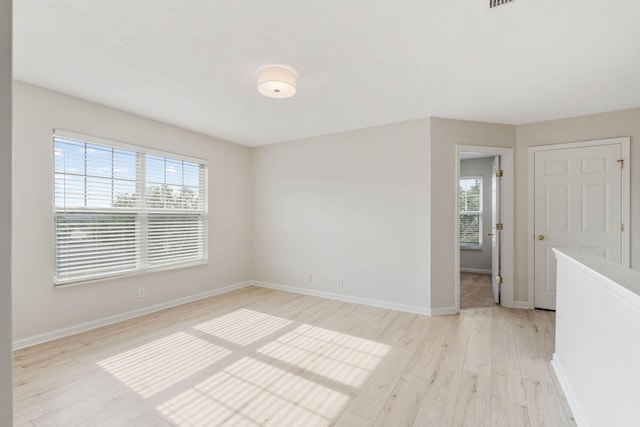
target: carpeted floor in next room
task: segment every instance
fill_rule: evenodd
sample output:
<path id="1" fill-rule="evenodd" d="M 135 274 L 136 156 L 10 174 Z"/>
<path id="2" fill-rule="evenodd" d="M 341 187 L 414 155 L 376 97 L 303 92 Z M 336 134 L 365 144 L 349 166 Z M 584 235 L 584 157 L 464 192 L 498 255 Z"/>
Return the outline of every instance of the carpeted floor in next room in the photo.
<path id="1" fill-rule="evenodd" d="M 460 272 L 460 309 L 470 308 L 494 306 L 495 304 L 492 294 L 491 287 L 491 274 L 486 274 L 470 273 Z"/>

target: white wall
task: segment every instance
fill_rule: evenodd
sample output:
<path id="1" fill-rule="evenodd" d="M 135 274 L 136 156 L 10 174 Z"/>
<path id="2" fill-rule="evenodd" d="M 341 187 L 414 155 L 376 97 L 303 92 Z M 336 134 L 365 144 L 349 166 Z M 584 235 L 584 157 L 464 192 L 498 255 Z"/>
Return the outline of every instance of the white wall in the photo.
<path id="1" fill-rule="evenodd" d="M 459 161 L 456 152 L 456 145 L 467 145 L 505 147 L 511 148 L 515 147 L 516 131 L 515 126 L 437 118 L 431 118 L 431 175 L 432 179 L 431 204 L 431 304 L 433 312 L 455 312 L 455 275 L 459 274 L 455 265 L 455 253 L 459 250 L 455 233 L 456 209 L 456 188 L 459 182 L 455 172 L 455 163 Z"/>
<path id="2" fill-rule="evenodd" d="M 515 300 L 528 301 L 528 254 L 530 241 L 528 234 L 528 217 L 531 207 L 528 203 L 528 147 L 627 136 L 631 136 L 631 160 L 629 165 L 631 173 L 631 223 L 624 227 L 631 235 L 631 268 L 640 271 L 640 108 L 620 111 L 590 115 L 518 126 L 517 131 L 516 168 L 516 197 L 515 201 L 516 241 L 515 246 L 516 279 Z"/>
<path id="3" fill-rule="evenodd" d="M 487 237 L 487 232 L 490 232 L 492 228 L 492 194 L 491 190 L 492 184 L 492 175 L 493 157 L 487 158 L 460 160 L 460 177 L 482 177 L 483 186 L 482 191 L 483 200 L 482 233 L 482 244 L 479 250 L 475 249 L 460 249 L 460 266 L 461 270 L 466 269 L 491 271 L 492 267 L 492 251 L 491 238 Z"/>
<path id="4" fill-rule="evenodd" d="M 640 415 L 638 400 L 640 393 L 640 331 L 637 326 L 640 322 L 640 273 L 591 254 L 574 249 L 557 251 L 557 303 L 555 352 L 552 363 L 577 424 L 583 427 L 612 426 L 637 426 Z"/>
<path id="5" fill-rule="evenodd" d="M 12 317 L 11 294 L 11 184 L 12 180 L 11 143 L 11 132 L 12 56 L 11 52 L 12 42 L 12 0 L 0 0 L 0 201 L 0 266 L 0 426 L 12 426 Z"/>
<path id="6" fill-rule="evenodd" d="M 298 288 L 386 302 L 425 310 L 429 308 L 430 246 L 430 197 L 429 120 L 425 119 L 255 148 L 253 154 L 253 279 Z M 344 287 L 336 286 L 336 276 L 343 276 Z M 313 276 L 313 283 L 307 282 L 310 272 Z"/>
<path id="7" fill-rule="evenodd" d="M 145 307 L 250 280 L 250 199 L 251 153 L 248 148 L 226 142 L 20 82 L 14 82 L 14 98 L 13 257 L 13 277 L 14 339 L 18 340 Z M 103 281 L 85 285 L 54 289 L 52 284 L 53 270 L 53 224 L 52 217 L 53 195 L 53 151 L 52 132 L 56 128 L 206 159 L 209 163 L 209 260 L 208 265 Z M 146 298 L 137 299 L 137 287 L 146 287 Z"/>

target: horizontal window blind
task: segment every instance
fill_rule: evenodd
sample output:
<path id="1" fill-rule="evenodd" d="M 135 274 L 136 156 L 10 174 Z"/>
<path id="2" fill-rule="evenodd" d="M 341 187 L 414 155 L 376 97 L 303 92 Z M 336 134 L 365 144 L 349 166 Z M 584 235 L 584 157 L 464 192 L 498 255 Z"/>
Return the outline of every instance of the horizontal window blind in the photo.
<path id="1" fill-rule="evenodd" d="M 55 166 L 54 188 L 55 256 L 54 284 L 60 285 L 143 271 L 162 269 L 205 262 L 207 258 L 207 214 L 206 191 L 207 169 L 206 162 L 131 146 L 56 130 L 54 134 Z"/>
<path id="2" fill-rule="evenodd" d="M 460 178 L 459 197 L 460 225 L 460 244 L 468 246 L 479 246 L 482 242 L 481 236 L 482 200 L 482 177 L 474 177 L 472 178 Z"/>
<path id="3" fill-rule="evenodd" d="M 460 215 L 460 245 L 480 245 L 480 214 L 474 213 L 465 213 Z"/>

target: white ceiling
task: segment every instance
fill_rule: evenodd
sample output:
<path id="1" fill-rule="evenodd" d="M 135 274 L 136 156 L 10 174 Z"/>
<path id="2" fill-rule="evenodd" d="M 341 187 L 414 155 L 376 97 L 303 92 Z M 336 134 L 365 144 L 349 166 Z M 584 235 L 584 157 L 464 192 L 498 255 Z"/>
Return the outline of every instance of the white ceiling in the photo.
<path id="1" fill-rule="evenodd" d="M 490 0 L 287 0 L 120 0 L 98 1 L 76 0 L 14 0 L 14 76 L 18 79 L 241 144 L 253 146 L 429 116 L 516 124 L 640 106 L 640 0 L 521 0 L 490 10 L 485 5 Z M 288 99 L 268 99 L 256 92 L 256 69 L 270 63 L 291 65 L 299 74 L 297 95 Z"/>

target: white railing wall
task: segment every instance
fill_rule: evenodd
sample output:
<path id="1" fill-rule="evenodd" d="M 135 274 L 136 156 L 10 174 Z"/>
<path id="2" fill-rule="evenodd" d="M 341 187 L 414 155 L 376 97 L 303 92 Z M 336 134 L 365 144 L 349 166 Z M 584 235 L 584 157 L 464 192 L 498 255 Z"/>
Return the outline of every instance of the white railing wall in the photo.
<path id="1" fill-rule="evenodd" d="M 557 288 L 556 343 L 552 364 L 567 398 L 578 426 L 623 426 L 640 425 L 640 273 L 578 250 L 554 250 L 557 258 Z"/>

